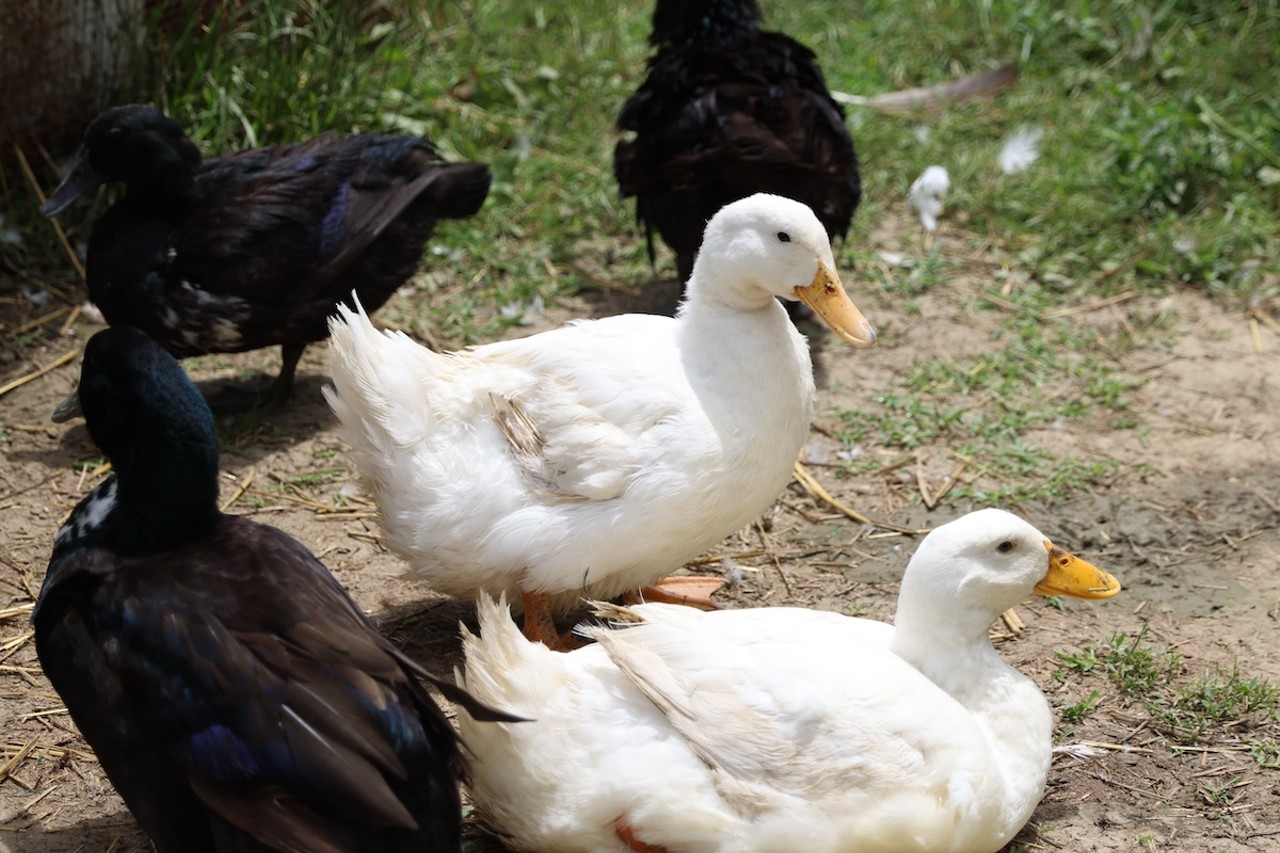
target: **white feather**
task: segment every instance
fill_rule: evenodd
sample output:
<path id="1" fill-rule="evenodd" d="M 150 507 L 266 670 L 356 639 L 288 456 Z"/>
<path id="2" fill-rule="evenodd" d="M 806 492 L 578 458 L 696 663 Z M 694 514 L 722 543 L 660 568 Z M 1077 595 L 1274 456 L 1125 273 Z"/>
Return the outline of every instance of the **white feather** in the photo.
<path id="1" fill-rule="evenodd" d="M 931 165 L 911 185 L 909 196 L 910 207 L 919 215 L 922 226 L 930 232 L 936 231 L 938 224 L 938 217 L 942 212 L 944 199 L 950 187 L 949 174 L 943 166 Z"/>
<path id="2" fill-rule="evenodd" d="M 96 304 L 91 301 L 85 301 L 81 307 L 80 319 L 88 323 L 99 325 L 105 325 L 106 321 L 101 311 Z"/>
<path id="3" fill-rule="evenodd" d="M 1005 174 L 1016 174 L 1026 170 L 1040 158 L 1039 146 L 1044 132 L 1042 127 L 1032 126 L 1024 126 L 1005 140 L 1001 148 L 998 159 L 1001 171 Z"/>

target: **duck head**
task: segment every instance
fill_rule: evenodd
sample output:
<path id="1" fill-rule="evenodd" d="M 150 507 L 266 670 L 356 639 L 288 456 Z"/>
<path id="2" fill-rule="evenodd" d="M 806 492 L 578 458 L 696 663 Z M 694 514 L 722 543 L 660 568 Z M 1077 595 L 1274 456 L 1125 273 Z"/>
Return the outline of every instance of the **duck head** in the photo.
<path id="1" fill-rule="evenodd" d="M 946 621 L 960 624 L 962 632 L 984 636 L 988 626 L 999 614 L 1036 594 L 1068 596 L 1085 599 L 1105 599 L 1115 595 L 1122 589 L 1115 577 L 1057 546 L 1032 525 L 1011 513 L 991 508 L 972 512 L 937 528 L 924 539 L 910 561 L 903 579 L 896 624 L 922 628 Z"/>
<path id="2" fill-rule="evenodd" d="M 828 237 L 823 225 L 805 204 L 781 196 L 759 193 L 725 206 L 709 221 L 687 288 L 690 301 L 712 299 L 743 311 L 764 307 L 774 297 L 805 302 L 839 336 L 858 346 L 875 342 L 875 329 L 850 300 L 838 276 Z"/>
<path id="3" fill-rule="evenodd" d="M 131 194 L 152 195 L 161 198 L 184 198 L 191 191 L 193 170 L 202 157 L 179 124 L 149 105 L 128 105 L 110 109 L 98 116 L 87 128 L 84 143 L 70 172 L 40 209 L 45 217 L 57 215 L 86 193 L 104 183 L 123 181 L 129 186 Z"/>

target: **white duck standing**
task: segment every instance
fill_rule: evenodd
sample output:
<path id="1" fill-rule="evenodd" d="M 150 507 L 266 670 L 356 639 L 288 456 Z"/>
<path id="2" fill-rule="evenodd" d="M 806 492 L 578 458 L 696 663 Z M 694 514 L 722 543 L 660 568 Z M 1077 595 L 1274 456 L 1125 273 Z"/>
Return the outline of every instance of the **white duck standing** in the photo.
<path id="1" fill-rule="evenodd" d="M 341 308 L 331 323 L 332 379 L 325 395 L 340 421 L 340 432 L 378 505 L 387 544 L 425 581 L 444 594 L 473 598 L 482 591 L 522 598 L 527 637 L 556 643 L 552 612 L 569 608 L 583 595 L 606 599 L 658 580 L 755 518 L 785 489 L 812 418 L 815 391 L 808 348 L 775 297 L 804 300 L 838 334 L 854 344 L 872 343 L 876 335 L 840 284 L 825 229 L 807 206 L 784 197 L 758 194 L 724 207 L 709 223 L 677 317 L 631 314 L 574 323 L 532 336 L 440 355 L 400 333 L 377 332 L 363 312 Z M 674 598 L 697 597 L 677 588 Z"/>
<path id="2" fill-rule="evenodd" d="M 991 644 L 987 628 L 1000 613 L 1036 593 L 1105 599 L 1120 591 L 1115 578 L 1055 546 L 1030 524 L 1002 510 L 984 509 L 943 525 L 924 538 L 903 577 L 895 625 L 795 607 L 706 612 L 660 604 L 610 609 L 621 625 L 589 629 L 599 642 L 562 655 L 522 638 L 500 605 L 481 600 L 479 637 L 463 628 L 466 671 L 458 680 L 477 699 L 532 719 L 520 724 L 478 724 L 460 712 L 461 733 L 474 758 L 471 793 L 478 812 L 515 850 L 563 853 L 637 850 L 673 853 L 995 853 L 1017 834 L 1043 794 L 1051 753 L 1051 709 L 1035 684 L 1003 661 Z"/>

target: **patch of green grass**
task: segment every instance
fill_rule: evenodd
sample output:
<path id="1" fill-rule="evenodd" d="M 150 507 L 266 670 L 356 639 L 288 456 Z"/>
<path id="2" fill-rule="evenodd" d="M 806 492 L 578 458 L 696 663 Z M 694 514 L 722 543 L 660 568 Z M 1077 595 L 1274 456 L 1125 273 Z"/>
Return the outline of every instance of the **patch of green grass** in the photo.
<path id="1" fill-rule="evenodd" d="M 943 222 L 959 223 L 972 233 L 975 246 L 992 238 L 1018 257 L 1037 281 L 1068 293 L 1166 288 L 1178 282 L 1245 297 L 1268 287 L 1264 267 L 1277 250 L 1280 197 L 1280 93 L 1259 76 L 1280 59 L 1280 6 L 1276 2 L 1206 5 L 1169 0 L 1153 3 L 1124 0 L 1103 4 L 1050 2 L 936 3 L 925 9 L 882 1 L 861 5 L 859 18 L 831 25 L 833 34 L 822 47 L 844 47 L 843 62 L 826 66 L 833 85 L 851 92 L 881 91 L 886 80 L 898 85 L 930 85 L 999 61 L 1018 59 L 1024 64 L 1021 80 L 995 102 L 976 101 L 926 116 L 853 115 L 864 160 L 882 167 L 868 182 L 872 194 L 889 190 L 898 204 L 911 180 L 932 162 L 947 166 L 954 180 Z M 1042 160 L 1022 174 L 1002 175 L 994 162 L 1001 140 L 1021 124 L 1043 127 Z M 875 219 L 859 221 L 859 228 L 874 228 Z"/>
<path id="2" fill-rule="evenodd" d="M 1252 745 L 1250 753 L 1260 768 L 1280 769 L 1280 742 L 1273 740 L 1261 740 Z"/>
<path id="3" fill-rule="evenodd" d="M 264 419 L 263 414 L 256 409 L 228 416 L 214 417 L 219 427 L 220 436 L 223 446 L 238 449 L 258 443 L 262 438 L 283 436 L 283 428 L 280 424 Z"/>
<path id="4" fill-rule="evenodd" d="M 1043 290 L 1033 288 L 1021 295 L 1029 310 L 1003 325 L 991 347 L 972 356 L 917 360 L 893 388 L 859 409 L 840 412 L 846 444 L 870 443 L 909 450 L 927 446 L 944 446 L 983 474 L 978 485 L 956 487 L 955 495 L 986 501 L 1014 502 L 1040 496 L 1061 496 L 1074 490 L 1104 483 L 1117 470 L 1117 463 L 1107 458 L 1086 459 L 1055 454 L 1027 438 L 1029 431 L 1058 429 L 1069 420 L 1102 417 L 1121 424 L 1132 424 L 1130 395 L 1142 382 L 1117 370 L 1111 361 L 1101 358 L 1065 323 L 1044 322 L 1040 317 L 1048 298 Z"/>
<path id="5" fill-rule="evenodd" d="M 279 479 L 275 486 L 278 490 L 287 491 L 300 487 L 344 481 L 348 479 L 350 474 L 350 469 L 343 464 L 309 471 L 297 472 L 286 478 Z"/>
<path id="6" fill-rule="evenodd" d="M 1194 683 L 1177 688 L 1173 696 L 1166 701 L 1152 704 L 1148 709 L 1158 721 L 1168 728 L 1179 741 L 1198 744 L 1210 729 L 1225 722 L 1234 721 L 1242 725 L 1269 719 L 1275 721 L 1280 720 L 1280 690 L 1263 679 L 1241 677 L 1237 666 L 1231 673 L 1216 672 Z"/>
<path id="7" fill-rule="evenodd" d="M 1182 657 L 1170 649 L 1159 653 L 1146 642 L 1147 631 L 1144 627 L 1138 634 L 1131 636 L 1120 633 L 1108 636 L 1101 644 L 1093 644 L 1073 653 L 1059 652 L 1054 655 L 1065 670 L 1087 675 L 1096 672 L 1106 675 L 1127 699 L 1148 697 L 1158 686 L 1169 682 L 1180 667 Z"/>
<path id="8" fill-rule="evenodd" d="M 1054 655 L 1061 666 L 1053 675 L 1061 684 L 1073 676 L 1105 676 L 1126 700 L 1142 708 L 1150 717 L 1155 727 L 1180 744 L 1197 744 L 1228 730 L 1235 733 L 1252 729 L 1280 728 L 1280 689 L 1261 678 L 1243 676 L 1237 666 L 1229 672 L 1218 671 L 1198 679 L 1182 679 L 1183 658 L 1169 647 L 1159 651 L 1146 642 L 1146 628 L 1134 635 L 1115 634 L 1075 652 L 1059 652 Z M 1255 743 L 1253 755 L 1262 767 L 1268 761 L 1280 761 L 1274 739 Z M 1069 706 L 1062 714 L 1069 720 L 1068 711 L 1077 707 Z"/>
<path id="9" fill-rule="evenodd" d="M 951 266 L 935 246 L 933 250 L 921 256 L 904 255 L 889 267 L 876 267 L 873 272 L 874 277 L 886 292 L 907 297 L 918 296 L 943 283 L 951 273 Z"/>

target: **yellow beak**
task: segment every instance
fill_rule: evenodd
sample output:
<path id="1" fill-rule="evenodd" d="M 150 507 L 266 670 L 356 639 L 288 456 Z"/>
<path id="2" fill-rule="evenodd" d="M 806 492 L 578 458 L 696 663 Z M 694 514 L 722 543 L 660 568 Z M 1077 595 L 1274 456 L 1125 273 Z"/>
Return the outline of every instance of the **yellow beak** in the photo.
<path id="1" fill-rule="evenodd" d="M 855 345 L 869 345 L 875 342 L 876 334 L 871 324 L 851 301 L 843 287 L 837 274 L 820 259 L 814 280 L 808 285 L 795 288 L 795 296 L 806 304 L 840 337 Z"/>
<path id="2" fill-rule="evenodd" d="M 1035 592 L 1042 595 L 1064 595 L 1084 599 L 1105 599 L 1116 595 L 1122 588 L 1116 578 L 1086 561 L 1073 555 L 1045 540 L 1044 544 L 1048 553 L 1048 573 L 1035 587 Z"/>

